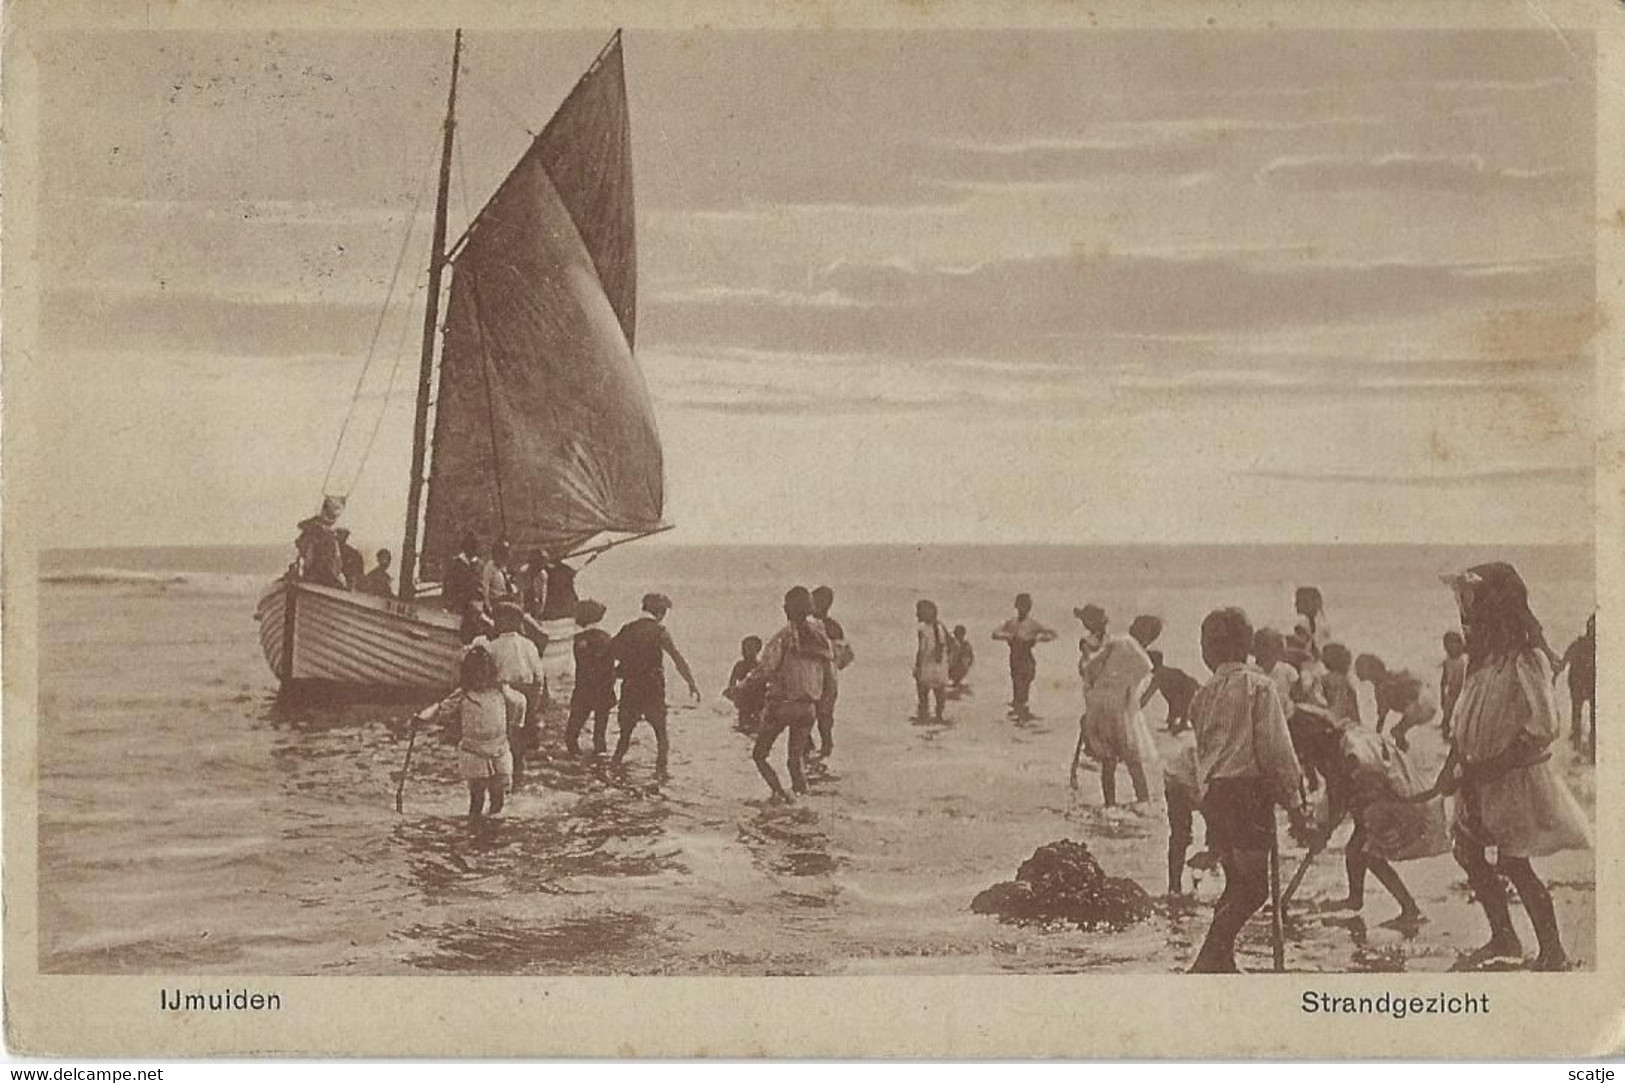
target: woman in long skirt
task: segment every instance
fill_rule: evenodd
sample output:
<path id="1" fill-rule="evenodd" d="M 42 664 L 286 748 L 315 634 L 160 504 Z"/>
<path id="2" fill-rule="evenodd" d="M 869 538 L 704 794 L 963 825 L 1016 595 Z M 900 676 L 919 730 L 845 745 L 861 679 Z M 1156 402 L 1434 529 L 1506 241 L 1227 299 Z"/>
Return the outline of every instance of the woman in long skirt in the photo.
<path id="1" fill-rule="evenodd" d="M 1585 817 L 1552 763 L 1550 749 L 1560 730 L 1540 628 L 1528 606 L 1526 586 L 1512 565 L 1492 562 L 1445 579 L 1457 596 L 1469 660 L 1468 671 L 1455 712 L 1450 752 L 1439 778 L 1439 792 L 1455 793 L 1454 853 L 1488 919 L 1491 939 L 1461 960 L 1461 968 L 1474 968 L 1501 958 L 1522 959 L 1522 945 L 1515 931 L 1501 875 L 1513 883 L 1534 928 L 1539 952 L 1527 965 L 1534 970 L 1563 970 L 1569 966 L 1550 893 L 1530 864 L 1533 858 L 1592 845 Z M 1492 865 L 1487 851 L 1493 846 L 1497 857 Z"/>

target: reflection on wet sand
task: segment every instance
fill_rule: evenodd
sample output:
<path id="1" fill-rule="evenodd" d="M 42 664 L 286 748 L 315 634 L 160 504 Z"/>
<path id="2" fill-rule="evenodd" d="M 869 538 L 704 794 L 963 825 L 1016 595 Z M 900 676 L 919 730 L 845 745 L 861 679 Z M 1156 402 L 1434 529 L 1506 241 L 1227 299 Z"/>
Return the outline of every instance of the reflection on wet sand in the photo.
<path id="1" fill-rule="evenodd" d="M 507 919 L 468 919 L 461 924 L 413 925 L 400 935 L 410 941 L 434 945 L 432 951 L 409 956 L 406 961 L 413 967 L 431 971 L 515 974 L 569 972 L 578 968 L 599 972 L 641 948 L 654 935 L 655 919 L 643 914 L 610 911 L 549 923 L 525 923 Z"/>

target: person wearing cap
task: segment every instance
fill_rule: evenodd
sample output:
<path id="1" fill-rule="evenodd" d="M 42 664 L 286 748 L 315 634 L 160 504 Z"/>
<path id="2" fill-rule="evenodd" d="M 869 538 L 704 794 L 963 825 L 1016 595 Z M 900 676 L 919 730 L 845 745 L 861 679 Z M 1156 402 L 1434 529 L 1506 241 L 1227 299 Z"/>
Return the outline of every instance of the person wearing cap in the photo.
<path id="1" fill-rule="evenodd" d="M 593 719 L 593 751 L 600 755 L 607 752 L 607 729 L 611 709 L 616 703 L 614 684 L 615 662 L 610 635 L 597 626 L 606 614 L 606 608 L 595 600 L 581 600 L 575 606 L 576 633 L 573 638 L 575 681 L 572 690 L 566 732 L 566 745 L 571 755 L 579 755 L 579 736 L 589 717 Z"/>
<path id="2" fill-rule="evenodd" d="M 483 647 L 496 663 L 499 683 L 522 696 L 526 707 L 521 727 L 516 727 L 511 736 L 514 786 L 523 781 L 524 749 L 536 743 L 540 719 L 538 701 L 543 675 L 541 657 L 535 644 L 523 633 L 521 608 L 513 602 L 500 602 L 494 608 L 495 635 L 477 639 L 470 647 Z"/>
<path id="3" fill-rule="evenodd" d="M 1489 942 L 1460 959 L 1456 969 L 1474 969 L 1501 959 L 1521 960 L 1522 946 L 1512 921 L 1503 877 L 1514 886 L 1537 936 L 1538 953 L 1526 966 L 1536 971 L 1558 971 L 1570 968 L 1550 891 L 1535 873 L 1530 859 L 1592 846 L 1586 818 L 1551 760 L 1551 746 L 1561 732 L 1540 626 L 1529 608 L 1526 585 L 1510 563 L 1482 564 L 1445 579 L 1456 595 L 1469 662 L 1453 721 L 1450 750 L 1434 790 L 1455 796 L 1453 834 L 1455 855 L 1490 926 Z"/>
<path id="4" fill-rule="evenodd" d="M 649 593 L 642 598 L 643 616 L 623 626 L 611 642 L 621 684 L 618 715 L 619 737 L 611 763 L 620 764 L 629 748 L 633 733 L 639 722 L 647 721 L 655 732 L 657 744 L 656 771 L 664 774 L 668 765 L 669 746 L 665 692 L 664 659 L 669 655 L 696 702 L 702 698 L 687 662 L 675 644 L 662 620 L 672 607 L 672 601 L 662 593 Z"/>
<path id="5" fill-rule="evenodd" d="M 346 589 L 357 590 L 365 572 L 364 556 L 349 544 L 350 532 L 348 528 L 339 527 L 333 532 L 338 545 L 340 557 L 340 567 L 345 583 Z"/>
<path id="6" fill-rule="evenodd" d="M 776 801 L 792 802 L 768 759 L 779 736 L 788 729 L 787 767 L 795 794 L 806 794 L 805 761 L 820 704 L 835 667 L 835 651 L 815 610 L 812 594 L 798 585 L 784 595 L 783 609 L 787 622 L 765 645 L 757 665 L 745 687 L 766 687 L 766 706 L 751 756 Z"/>
<path id="7" fill-rule="evenodd" d="M 1033 602 L 1031 595 L 1024 592 L 1017 595 L 1014 602 L 1015 616 L 1002 624 L 993 634 L 992 639 L 1007 643 L 1009 650 L 1009 667 L 1012 689 L 1011 716 L 1023 720 L 1032 717 L 1028 705 L 1031 686 L 1036 676 L 1036 661 L 1034 650 L 1035 644 L 1053 641 L 1058 635 L 1031 617 Z"/>

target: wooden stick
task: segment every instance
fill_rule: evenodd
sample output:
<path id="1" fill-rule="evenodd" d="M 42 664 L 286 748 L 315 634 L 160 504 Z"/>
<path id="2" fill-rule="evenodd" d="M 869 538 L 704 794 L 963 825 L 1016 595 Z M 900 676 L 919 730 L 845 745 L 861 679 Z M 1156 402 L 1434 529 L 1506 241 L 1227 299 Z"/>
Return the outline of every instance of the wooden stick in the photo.
<path id="1" fill-rule="evenodd" d="M 1081 757 L 1085 741 L 1085 732 L 1083 726 L 1083 720 L 1080 716 L 1079 725 L 1079 733 L 1077 743 L 1071 763 L 1070 776 L 1070 787 L 1075 791 L 1078 787 L 1078 775 Z"/>
<path id="2" fill-rule="evenodd" d="M 403 796 L 411 761 L 419 719 L 415 713 L 412 718 L 408 747 L 400 778 L 395 795 L 395 809 L 398 814 L 403 812 Z"/>
<path id="3" fill-rule="evenodd" d="M 1283 901 L 1279 866 L 1280 858 L 1278 841 L 1272 832 L 1271 846 L 1269 856 L 1269 872 L 1272 903 L 1271 927 L 1274 972 L 1285 973 L 1285 958 L 1284 927 L 1282 911 Z"/>
<path id="4" fill-rule="evenodd" d="M 1281 905 L 1283 909 L 1288 906 L 1302 882 L 1310 865 L 1324 847 L 1315 846 L 1308 850 L 1283 891 L 1281 897 Z"/>

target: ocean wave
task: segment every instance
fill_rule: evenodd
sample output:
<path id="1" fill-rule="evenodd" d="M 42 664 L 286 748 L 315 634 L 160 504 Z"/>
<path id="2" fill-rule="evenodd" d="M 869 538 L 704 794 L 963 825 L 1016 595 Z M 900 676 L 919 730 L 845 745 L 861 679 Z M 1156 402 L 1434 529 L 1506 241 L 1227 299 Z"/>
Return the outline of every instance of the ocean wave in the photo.
<path id="1" fill-rule="evenodd" d="M 98 567 L 92 568 L 42 571 L 39 577 L 41 583 L 71 586 L 115 588 L 183 589 L 206 593 L 247 593 L 265 585 L 274 576 L 257 574 L 205 572 L 182 570 L 140 570 Z"/>

